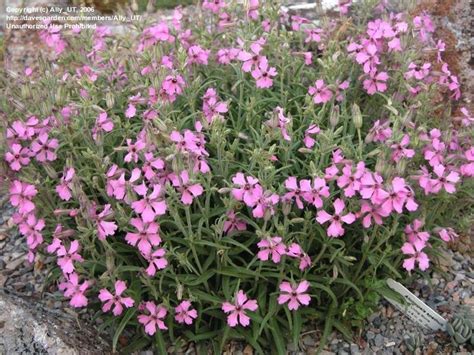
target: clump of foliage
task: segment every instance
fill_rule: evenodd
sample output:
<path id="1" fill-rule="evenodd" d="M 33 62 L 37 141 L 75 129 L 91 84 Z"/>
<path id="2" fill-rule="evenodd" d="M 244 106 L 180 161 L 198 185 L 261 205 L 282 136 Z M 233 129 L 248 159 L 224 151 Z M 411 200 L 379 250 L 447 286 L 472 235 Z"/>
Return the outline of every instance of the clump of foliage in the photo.
<path id="1" fill-rule="evenodd" d="M 250 0 L 243 9 L 241 4 L 205 0 L 196 16 L 186 21 L 178 9 L 169 22 L 138 24 L 135 32 L 114 36 L 107 27 L 86 31 L 62 32 L 53 27 L 40 35 L 58 56 L 54 63 L 41 61 L 39 70 L 26 69 L 23 81 L 8 87 L 1 104 L 9 119 L 4 128 L 4 163 L 8 168 L 10 200 L 17 212 L 13 218 L 30 249 L 29 261 L 54 259 L 51 276 L 73 307 L 102 309 L 103 324 L 114 332 L 114 346 L 125 328 L 136 333 L 125 351 L 153 343 L 163 354 L 167 342 L 210 341 L 217 351 L 230 339 L 244 339 L 259 352 L 285 353 L 285 339 L 297 344 L 301 329 L 310 322 L 324 323 L 324 338 L 334 327 L 350 337 L 350 328 L 361 324 L 387 290 L 385 278 L 403 279 L 407 273 L 424 273 L 441 243 L 453 240 L 468 222 L 474 164 L 471 115 L 463 108 L 461 117 L 450 117 L 461 96 L 459 81 L 443 60 L 444 44 L 434 36 L 434 26 L 427 13 L 412 17 L 406 12 L 395 12 L 373 1 L 342 2 L 339 17 L 314 21 L 286 13 L 273 1 Z"/>

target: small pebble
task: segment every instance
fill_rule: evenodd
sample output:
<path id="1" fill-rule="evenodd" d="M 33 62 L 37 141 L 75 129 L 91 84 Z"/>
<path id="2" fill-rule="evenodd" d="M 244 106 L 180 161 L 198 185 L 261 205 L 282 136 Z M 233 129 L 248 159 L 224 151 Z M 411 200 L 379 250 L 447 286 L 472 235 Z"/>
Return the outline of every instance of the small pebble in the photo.
<path id="1" fill-rule="evenodd" d="M 381 334 L 377 334 L 377 335 L 374 340 L 375 345 L 378 347 L 379 347 L 383 346 L 384 342 L 384 338 Z"/>

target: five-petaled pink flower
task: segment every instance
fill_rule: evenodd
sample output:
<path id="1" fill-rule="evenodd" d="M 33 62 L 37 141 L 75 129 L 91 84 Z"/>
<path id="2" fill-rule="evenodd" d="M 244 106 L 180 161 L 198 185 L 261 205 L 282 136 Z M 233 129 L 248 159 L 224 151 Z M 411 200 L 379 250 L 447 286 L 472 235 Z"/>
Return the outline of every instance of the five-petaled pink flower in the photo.
<path id="1" fill-rule="evenodd" d="M 321 225 L 329 221 L 332 222 L 331 223 L 327 230 L 328 237 L 338 237 L 343 235 L 345 231 L 343 227 L 342 228 L 343 223 L 350 224 L 354 222 L 356 218 L 353 213 L 349 213 L 342 215 L 345 205 L 344 201 L 338 198 L 334 202 L 334 207 L 335 211 L 333 216 L 324 211 L 325 210 L 318 211 L 316 219 Z"/>
<path id="2" fill-rule="evenodd" d="M 30 160 L 30 150 L 26 147 L 22 147 L 20 144 L 14 143 L 9 147 L 10 150 L 5 153 L 5 160 L 9 163 L 10 167 L 13 171 L 20 171 L 21 167 L 29 164 Z"/>
<path id="3" fill-rule="evenodd" d="M 49 138 L 47 133 L 41 133 L 36 140 L 33 141 L 31 145 L 31 150 L 35 153 L 35 157 L 37 161 L 41 162 L 52 161 L 56 160 L 57 157 L 56 152 L 57 147 L 58 149 L 59 144 L 57 139 L 47 139 Z"/>
<path id="4" fill-rule="evenodd" d="M 202 185 L 198 183 L 194 184 L 190 183 L 189 175 L 187 170 L 183 170 L 179 175 L 173 175 L 171 178 L 173 186 L 177 188 L 177 190 L 181 192 L 181 202 L 186 205 L 191 205 L 194 199 L 202 195 L 204 191 Z"/>
<path id="5" fill-rule="evenodd" d="M 71 189 L 72 191 L 72 184 L 71 182 L 75 174 L 75 170 L 71 167 L 66 169 L 60 181 L 60 182 L 59 186 L 58 184 L 55 189 L 61 199 L 65 201 L 69 201 L 72 196 Z"/>
<path id="6" fill-rule="evenodd" d="M 275 263 L 279 263 L 282 256 L 286 254 L 286 246 L 282 242 L 282 238 L 278 236 L 273 237 L 268 237 L 260 241 L 257 245 L 260 249 L 257 255 L 258 258 L 263 261 L 267 261 L 271 255 L 271 260 Z"/>
<path id="7" fill-rule="evenodd" d="M 232 178 L 232 182 L 240 188 L 232 188 L 232 194 L 235 199 L 239 201 L 243 201 L 247 206 L 251 207 L 255 206 L 259 199 L 263 195 L 263 190 L 257 179 L 250 176 L 245 176 L 244 174 L 239 172 Z"/>
<path id="8" fill-rule="evenodd" d="M 273 67 L 269 67 L 267 59 L 261 59 L 256 68 L 251 72 L 252 77 L 256 80 L 256 88 L 270 88 L 273 84 L 272 77 L 276 76 L 278 71 Z"/>
<path id="9" fill-rule="evenodd" d="M 227 218 L 224 223 L 223 228 L 223 232 L 227 234 L 229 234 L 235 230 L 239 231 L 243 231 L 247 229 L 247 225 L 245 221 L 237 217 L 234 211 L 233 212 L 232 210 L 227 212 Z"/>
<path id="10" fill-rule="evenodd" d="M 197 311 L 193 308 L 192 307 L 191 302 L 187 300 L 183 300 L 175 309 L 175 319 L 178 323 L 190 325 L 192 324 L 195 318 L 197 318 Z"/>
<path id="11" fill-rule="evenodd" d="M 166 252 L 164 248 L 159 248 L 155 250 L 150 250 L 149 252 L 145 253 L 142 252 L 142 256 L 149 262 L 149 265 L 145 271 L 148 276 L 152 277 L 156 274 L 157 270 L 161 270 L 167 267 L 168 263 L 168 262 L 165 257 Z"/>
<path id="12" fill-rule="evenodd" d="M 89 281 L 84 281 L 81 285 L 79 282 L 79 277 L 76 273 L 73 273 L 65 275 L 65 281 L 61 282 L 58 286 L 59 290 L 64 291 L 64 296 L 70 298 L 70 305 L 73 307 L 78 308 L 87 306 L 88 300 L 84 294 L 89 286 Z"/>
<path id="13" fill-rule="evenodd" d="M 145 333 L 151 336 L 155 334 L 157 329 L 164 330 L 168 329 L 163 320 L 164 320 L 167 314 L 167 311 L 165 307 L 161 305 L 157 306 L 154 302 L 148 301 L 145 303 L 144 310 L 147 312 L 144 314 L 139 314 L 138 319 L 139 323 L 143 324 L 145 328 Z"/>
<path id="14" fill-rule="evenodd" d="M 161 239 L 159 233 L 159 225 L 154 222 L 150 222 L 146 223 L 140 218 L 131 218 L 130 224 L 136 228 L 138 232 L 128 232 L 125 237 L 126 242 L 133 246 L 137 246 L 139 250 L 142 254 L 146 254 L 150 252 L 153 246 L 157 246 L 161 243 Z"/>
<path id="15" fill-rule="evenodd" d="M 123 292 L 127 289 L 125 281 L 119 280 L 115 282 L 115 295 L 114 295 L 106 289 L 101 289 L 98 297 L 103 304 L 102 309 L 105 312 L 107 312 L 113 307 L 112 313 L 116 316 L 122 314 L 124 305 L 127 309 L 134 305 L 134 300 L 130 297 L 122 297 Z"/>
<path id="16" fill-rule="evenodd" d="M 78 254 L 79 244 L 78 240 L 73 240 L 70 245 L 69 250 L 63 245 L 60 245 L 56 252 L 58 257 L 57 263 L 61 268 L 64 274 L 69 274 L 75 271 L 74 262 L 82 262 L 83 260 L 82 256 Z"/>
<path id="17" fill-rule="evenodd" d="M 278 298 L 278 304 L 283 304 L 288 303 L 288 310 L 296 310 L 302 305 L 308 306 L 312 298 L 306 293 L 310 286 L 310 282 L 304 280 L 297 284 L 293 284 L 293 285 L 288 282 L 283 282 L 278 286 L 281 292 Z"/>
<path id="18" fill-rule="evenodd" d="M 153 184 L 153 190 L 149 193 L 146 185 L 143 182 L 141 185 L 135 186 L 134 190 L 138 194 L 143 197 L 141 200 L 134 201 L 131 206 L 133 210 L 137 213 L 141 215 L 143 222 L 148 223 L 153 221 L 157 215 L 162 215 L 166 213 L 167 208 L 166 201 L 162 198 L 163 189 L 161 185 L 157 184 Z"/>
<path id="19" fill-rule="evenodd" d="M 320 79 L 315 82 L 315 86 L 311 86 L 309 87 L 308 92 L 313 98 L 313 102 L 316 104 L 323 104 L 330 101 L 333 95 L 332 91 L 325 85 L 324 80 Z"/>
<path id="20" fill-rule="evenodd" d="M 240 324 L 245 327 L 250 324 L 250 318 L 246 314 L 245 310 L 255 311 L 259 308 L 256 300 L 248 299 L 246 295 L 243 290 L 239 290 L 235 298 L 235 303 L 233 304 L 225 301 L 222 305 L 222 310 L 226 313 L 230 313 L 227 318 L 227 322 L 230 327 L 234 327 Z"/>
<path id="21" fill-rule="evenodd" d="M 418 263 L 420 270 L 425 271 L 429 266 L 429 258 L 427 254 L 423 250 L 424 246 L 417 244 L 414 245 L 408 242 L 405 242 L 401 249 L 402 253 L 410 257 L 404 260 L 403 266 L 407 271 L 411 271 L 415 268 L 415 264 Z"/>
<path id="22" fill-rule="evenodd" d="M 35 186 L 27 183 L 24 183 L 18 180 L 16 180 L 11 183 L 9 191 L 10 197 L 10 202 L 12 206 L 17 207 L 19 213 L 24 215 L 29 213 L 35 209 L 35 204 L 31 200 L 36 196 L 37 192 Z"/>

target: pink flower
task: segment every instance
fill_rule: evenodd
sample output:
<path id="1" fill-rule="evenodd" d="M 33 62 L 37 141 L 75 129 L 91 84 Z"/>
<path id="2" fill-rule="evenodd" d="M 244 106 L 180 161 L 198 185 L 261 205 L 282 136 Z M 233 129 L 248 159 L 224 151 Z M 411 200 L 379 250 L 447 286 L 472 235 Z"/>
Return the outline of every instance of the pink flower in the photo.
<path id="1" fill-rule="evenodd" d="M 160 158 L 158 158 L 154 157 L 153 153 L 149 152 L 144 154 L 145 161 L 144 162 L 141 169 L 144 174 L 145 178 L 149 181 L 150 181 L 157 176 L 159 172 L 163 172 L 165 168 L 165 162 Z M 132 172 L 132 177 L 133 175 L 133 170 Z M 131 177 L 130 182 L 132 179 Z"/>
<path id="2" fill-rule="evenodd" d="M 342 215 L 345 205 L 344 201 L 338 198 L 334 202 L 334 207 L 335 211 L 334 215 L 329 215 L 325 210 L 318 211 L 316 219 L 318 223 L 323 224 L 330 221 L 331 223 L 327 230 L 328 237 L 335 237 L 342 236 L 346 230 L 342 227 L 343 223 L 350 224 L 354 222 L 356 218 L 354 214 L 350 213 Z"/>
<path id="3" fill-rule="evenodd" d="M 19 225 L 19 230 L 21 234 L 27 238 L 26 242 L 30 250 L 36 249 L 43 241 L 43 237 L 41 232 L 45 226 L 45 223 L 43 219 L 39 219 L 33 214 L 29 214 Z"/>
<path id="4" fill-rule="evenodd" d="M 300 186 L 303 193 L 303 197 L 307 202 L 313 204 L 317 208 L 321 208 L 323 205 L 323 201 L 321 197 L 328 198 L 330 194 L 330 192 L 325 180 L 316 176 L 311 185 L 311 181 L 305 179 L 300 181 Z"/>
<path id="5" fill-rule="evenodd" d="M 79 242 L 76 240 L 72 241 L 68 250 L 62 245 L 58 248 L 57 253 L 58 258 L 57 263 L 61 268 L 64 274 L 69 274 L 75 271 L 74 262 L 82 262 L 83 260 L 82 256 L 78 254 L 79 246 Z"/>
<path id="6" fill-rule="evenodd" d="M 84 294 L 89 286 L 89 284 L 87 280 L 80 284 L 79 281 L 79 277 L 76 273 L 73 273 L 65 275 L 65 281 L 59 284 L 58 289 L 64 292 L 64 296 L 70 298 L 70 305 L 73 307 L 78 308 L 87 306 L 88 302 L 87 298 Z"/>
<path id="7" fill-rule="evenodd" d="M 259 15 L 259 11 L 258 11 L 260 4 L 259 5 L 259 0 L 249 0 L 248 3 L 247 11 L 247 15 L 250 19 L 255 20 L 257 19 Z"/>
<path id="8" fill-rule="evenodd" d="M 95 125 L 92 131 L 92 135 L 94 140 L 97 140 L 98 136 L 98 133 L 102 131 L 106 132 L 110 132 L 113 130 L 114 126 L 113 121 L 109 118 L 108 117 L 107 112 L 101 112 L 97 118 L 96 119 Z M 128 117 L 127 113 L 126 116 Z"/>
<path id="9" fill-rule="evenodd" d="M 208 63 L 208 59 L 210 52 L 210 50 L 205 50 L 201 48 L 201 47 L 197 45 L 194 45 L 189 48 L 187 53 L 188 55 L 188 59 L 187 63 L 190 64 L 196 63 L 197 64 L 207 65 Z"/>
<path id="10" fill-rule="evenodd" d="M 127 243 L 133 246 L 137 246 L 139 250 L 142 254 L 146 254 L 150 252 L 153 246 L 157 246 L 161 243 L 161 239 L 159 233 L 159 225 L 154 222 L 146 223 L 140 218 L 131 218 L 130 224 L 136 228 L 138 232 L 136 233 L 132 233 L 130 232 L 126 234 L 125 239 Z"/>
<path id="11" fill-rule="evenodd" d="M 237 217 L 234 211 L 228 211 L 227 214 L 227 218 L 223 226 L 223 232 L 227 234 L 231 233 L 235 230 L 239 231 L 243 231 L 247 229 L 247 225 L 245 221 Z"/>
<path id="12" fill-rule="evenodd" d="M 75 174 L 75 172 L 74 168 L 67 168 L 61 179 L 61 181 L 59 185 L 57 185 L 55 189 L 61 199 L 65 201 L 69 201 L 72 196 L 71 192 L 72 184 L 72 180 Z"/>
<path id="13" fill-rule="evenodd" d="M 416 64 L 412 62 L 411 62 L 408 67 L 408 71 L 404 74 L 406 80 L 407 79 L 408 80 L 414 77 L 414 78 L 418 80 L 422 80 L 429 75 L 430 71 L 431 65 L 430 63 L 424 63 L 421 67 Z"/>
<path id="14" fill-rule="evenodd" d="M 291 118 L 284 115 L 284 111 L 282 107 L 278 106 L 274 109 L 274 113 L 270 119 L 266 121 L 265 120 L 265 125 L 273 129 L 279 129 L 284 140 L 289 141 L 291 141 L 291 138 L 288 132 L 288 128 L 291 122 Z"/>
<path id="15" fill-rule="evenodd" d="M 293 31 L 299 31 L 300 29 L 300 25 L 303 24 L 307 24 L 311 22 L 309 19 L 295 15 L 292 15 L 291 18 L 291 26 Z"/>
<path id="16" fill-rule="evenodd" d="M 242 71 L 247 72 L 251 72 L 253 68 L 257 68 L 261 60 L 267 60 L 264 56 L 259 55 L 262 49 L 262 45 L 266 43 L 264 39 L 259 39 L 251 44 L 250 47 L 251 52 L 240 51 L 237 58 L 244 62 L 242 66 Z"/>
<path id="17" fill-rule="evenodd" d="M 274 206 L 279 202 L 280 198 L 277 194 L 275 194 L 270 191 L 266 191 L 262 194 L 261 194 L 256 203 L 253 207 L 252 214 L 254 218 L 262 218 L 269 219 L 275 213 Z"/>
<path id="18" fill-rule="evenodd" d="M 170 135 L 170 139 L 176 144 L 178 151 L 185 151 L 200 154 L 200 151 L 197 145 L 198 139 L 194 133 L 189 130 L 185 130 L 183 135 L 177 131 L 172 131 Z"/>
<path id="19" fill-rule="evenodd" d="M 390 127 L 389 128 L 390 122 L 391 121 L 386 121 L 382 123 L 381 122 L 380 120 L 377 120 L 369 132 L 368 136 L 367 136 L 370 141 L 377 142 L 384 142 L 392 136 L 392 131 Z"/>
<path id="20" fill-rule="evenodd" d="M 273 237 L 268 237 L 260 241 L 257 245 L 260 249 L 257 255 L 258 259 L 262 261 L 267 261 L 271 255 L 273 263 L 279 263 L 282 256 L 286 254 L 286 246 L 282 242 L 282 238 L 278 236 Z"/>
<path id="21" fill-rule="evenodd" d="M 405 227 L 404 231 L 407 237 L 409 243 L 419 246 L 421 250 L 424 246 L 425 246 L 430 237 L 429 233 L 425 231 L 421 231 L 422 226 L 423 228 L 424 223 L 418 219 L 415 219 L 412 224 L 410 224 Z"/>
<path id="22" fill-rule="evenodd" d="M 146 314 L 139 314 L 138 319 L 139 323 L 143 324 L 145 329 L 145 333 L 151 336 L 155 334 L 157 329 L 164 330 L 168 329 L 163 320 L 164 320 L 167 314 L 167 309 L 163 306 L 158 306 L 153 302 L 149 301 L 145 303 L 145 307 Z"/>
<path id="23" fill-rule="evenodd" d="M 226 7 L 226 5 L 225 0 L 204 0 L 202 6 L 203 8 L 211 11 L 216 14 L 219 13 L 220 10 Z"/>
<path id="24" fill-rule="evenodd" d="M 250 176 L 246 177 L 244 174 L 239 172 L 232 178 L 232 182 L 240 188 L 232 188 L 232 194 L 235 199 L 239 201 L 243 201 L 247 206 L 251 207 L 255 206 L 257 202 L 263 193 L 263 189 L 259 184 L 257 179 Z"/>
<path id="25" fill-rule="evenodd" d="M 107 289 L 101 289 L 98 297 L 103 304 L 102 308 L 103 312 L 108 312 L 112 307 L 114 307 L 112 312 L 115 316 L 119 316 L 123 311 L 123 306 L 129 308 L 133 306 L 134 300 L 130 297 L 122 297 L 123 292 L 127 289 L 125 281 L 119 280 L 115 282 L 115 294 L 110 293 Z"/>
<path id="26" fill-rule="evenodd" d="M 149 265 L 146 270 L 145 270 L 148 276 L 152 277 L 156 274 L 157 270 L 161 270 L 167 267 L 168 263 L 168 262 L 165 257 L 164 257 L 166 253 L 165 249 L 161 248 L 160 248 L 153 251 L 151 250 L 146 253 L 142 252 L 142 256 L 149 262 Z"/>
<path id="27" fill-rule="evenodd" d="M 323 30 L 319 28 L 312 28 L 310 29 L 305 29 L 306 36 L 305 41 L 305 43 L 309 43 L 314 42 L 318 43 L 322 41 L 321 35 L 323 32 Z"/>
<path id="28" fill-rule="evenodd" d="M 126 181 L 125 176 L 125 172 L 122 173 L 118 179 L 108 179 L 108 185 L 107 194 L 110 196 L 114 196 L 116 199 L 121 200 L 125 199 L 126 202 L 129 203 L 129 198 L 127 194 L 127 187 L 133 188 L 135 187 L 134 183 L 140 178 L 141 172 L 139 168 L 134 168 L 131 173 L 131 177 L 130 177 L 129 181 Z"/>
<path id="29" fill-rule="evenodd" d="M 396 143 L 391 145 L 392 153 L 392 159 L 396 162 L 400 161 L 403 157 L 408 159 L 412 158 L 415 154 L 415 152 L 413 149 L 409 149 L 407 148 L 410 142 L 410 138 L 408 134 L 405 134 L 402 139 L 400 143 Z"/>
<path id="30" fill-rule="evenodd" d="M 41 133 L 36 140 L 33 141 L 31 145 L 31 151 L 35 153 L 35 157 L 37 161 L 41 162 L 50 161 L 54 161 L 57 157 L 55 152 L 59 144 L 57 139 L 48 139 L 48 133 Z"/>
<path id="31" fill-rule="evenodd" d="M 403 50 L 401 46 L 401 43 L 400 38 L 394 37 L 394 38 L 387 42 L 388 48 L 389 48 L 389 52 L 399 52 Z"/>
<path id="32" fill-rule="evenodd" d="M 440 237 L 443 241 L 448 242 L 453 241 L 459 237 L 459 235 L 451 228 L 443 228 L 438 231 L 439 238 Z"/>
<path id="33" fill-rule="evenodd" d="M 10 197 L 10 202 L 12 206 L 17 207 L 19 214 L 25 215 L 31 212 L 35 209 L 35 205 L 31 200 L 36 196 L 37 192 L 35 186 L 30 184 L 24 183 L 18 180 L 16 180 L 11 183 L 9 191 Z"/>
<path id="34" fill-rule="evenodd" d="M 204 190 L 201 184 L 191 184 L 187 170 L 183 170 L 178 177 L 175 175 L 171 178 L 173 186 L 177 188 L 181 193 L 181 202 L 186 205 L 192 204 L 194 198 L 196 198 L 202 194 Z"/>
<path id="35" fill-rule="evenodd" d="M 236 48 L 223 48 L 218 50 L 217 55 L 217 59 L 218 63 L 223 64 L 230 64 L 230 62 L 234 60 L 238 57 L 240 50 Z"/>
<path id="36" fill-rule="evenodd" d="M 184 323 L 188 325 L 191 325 L 196 317 L 198 315 L 196 310 L 192 308 L 191 302 L 187 300 L 183 300 L 175 309 L 175 320 L 179 323 L 183 324 Z"/>
<path id="37" fill-rule="evenodd" d="M 448 171 L 442 164 L 435 166 L 433 170 L 437 177 L 438 178 L 431 179 L 430 184 L 432 194 L 433 193 L 438 193 L 442 188 L 448 193 L 452 194 L 456 191 L 455 184 L 461 179 L 458 173 L 454 171 Z"/>
<path id="38" fill-rule="evenodd" d="M 385 92 L 387 88 L 387 86 L 386 82 L 389 78 L 388 74 L 385 72 L 376 73 L 375 71 L 371 71 L 368 78 L 363 81 L 363 86 L 369 95 L 373 95 L 377 92 Z"/>
<path id="39" fill-rule="evenodd" d="M 31 153 L 29 149 L 25 147 L 22 147 L 20 144 L 12 143 L 9 148 L 10 150 L 5 153 L 5 160 L 9 163 L 10 167 L 13 171 L 19 171 L 23 165 L 24 166 L 28 165 L 30 161 L 30 157 L 29 157 Z"/>
<path id="40" fill-rule="evenodd" d="M 281 292 L 278 298 L 278 304 L 283 304 L 288 303 L 288 310 L 296 310 L 302 305 L 308 306 L 312 298 L 306 292 L 310 286 L 310 282 L 304 280 L 297 284 L 292 285 L 288 282 L 282 282 L 279 286 L 280 292 Z"/>
<path id="41" fill-rule="evenodd" d="M 169 32 L 169 27 L 164 21 L 158 24 L 144 29 L 141 35 L 139 44 L 138 48 L 138 52 L 142 52 L 143 50 L 156 44 L 158 41 L 163 42 L 167 42 L 171 43 L 174 41 L 174 37 Z"/>
<path id="42" fill-rule="evenodd" d="M 390 214 L 394 209 L 397 213 L 401 214 L 403 210 L 404 205 L 407 200 L 407 198 L 409 191 L 406 184 L 404 179 L 399 177 L 395 177 L 392 181 L 391 185 L 391 189 L 388 191 L 388 195 L 382 203 L 381 206 L 384 212 Z"/>
<path id="43" fill-rule="evenodd" d="M 303 194 L 302 190 L 298 184 L 296 177 L 291 176 L 286 179 L 284 183 L 286 189 L 290 191 L 289 192 L 285 194 L 283 198 L 288 201 L 295 199 L 297 206 L 299 209 L 303 209 L 304 207 L 302 200 Z"/>
<path id="44" fill-rule="evenodd" d="M 277 72 L 275 68 L 268 66 L 268 62 L 265 58 L 260 61 L 255 69 L 251 72 L 252 76 L 256 81 L 256 88 L 270 88 L 273 84 L 272 77 L 276 76 Z"/>
<path id="45" fill-rule="evenodd" d="M 316 141 L 313 137 L 313 136 L 318 134 L 320 133 L 320 129 L 317 125 L 313 124 L 311 124 L 305 131 L 304 138 L 303 143 L 304 141 L 305 147 L 310 149 L 311 148 L 315 145 Z"/>
<path id="46" fill-rule="evenodd" d="M 315 82 L 315 86 L 310 86 L 308 90 L 308 92 L 313 98 L 313 102 L 316 104 L 323 104 L 330 101 L 333 95 L 330 89 L 325 85 L 324 80 L 320 79 Z"/>
<path id="47" fill-rule="evenodd" d="M 134 201 L 131 206 L 136 213 L 141 215 L 143 222 L 147 223 L 152 222 L 157 215 L 165 215 L 167 208 L 166 201 L 162 199 L 162 193 L 164 192 L 161 185 L 157 184 L 153 184 L 153 190 L 148 195 L 148 189 L 144 182 L 142 184 L 135 187 L 134 189 L 137 194 L 143 197 L 141 200 Z"/>
<path id="48" fill-rule="evenodd" d="M 424 248 L 419 245 L 414 245 L 410 243 L 405 242 L 401 249 L 402 253 L 410 257 L 404 260 L 403 266 L 407 271 L 411 271 L 415 268 L 415 264 L 417 261 L 419 268 L 423 271 L 429 268 L 429 258 L 427 254 L 422 251 Z"/>
<path id="49" fill-rule="evenodd" d="M 311 266 L 311 259 L 308 254 L 305 253 L 299 244 L 295 243 L 292 243 L 288 248 L 285 254 L 289 256 L 289 257 L 296 258 L 300 260 L 299 268 L 302 272 L 303 271 L 309 267 Z"/>
<path id="50" fill-rule="evenodd" d="M 389 214 L 385 211 L 378 205 L 373 205 L 367 202 L 363 201 L 361 207 L 359 214 L 362 219 L 362 224 L 365 228 L 369 228 L 372 224 L 372 219 L 376 225 L 382 225 L 383 223 L 382 217 L 387 217 Z"/>
<path id="51" fill-rule="evenodd" d="M 380 64 L 380 60 L 377 54 L 377 48 L 375 44 L 369 42 L 366 46 L 364 46 L 362 50 L 357 53 L 355 58 L 357 62 L 362 65 L 365 73 L 369 73 L 376 70 L 377 65 Z"/>
<path id="52" fill-rule="evenodd" d="M 166 93 L 168 95 L 173 97 L 174 96 L 182 94 L 183 91 L 185 86 L 185 82 L 181 75 L 169 75 L 168 76 L 167 75 L 162 83 L 162 88 Z"/>
<path id="53" fill-rule="evenodd" d="M 208 88 L 203 98 L 203 111 L 207 121 L 210 125 L 215 118 L 221 118 L 224 113 L 228 112 L 228 107 L 227 103 L 220 101 L 214 88 Z"/>
<path id="54" fill-rule="evenodd" d="M 233 304 L 225 301 L 222 305 L 222 310 L 226 313 L 230 313 L 227 318 L 227 322 L 230 327 L 234 327 L 240 323 L 244 328 L 250 324 L 250 318 L 246 314 L 245 310 L 255 311 L 259 308 L 256 300 L 248 299 L 246 295 L 243 290 L 239 290 L 236 296 L 235 303 Z"/>
<path id="55" fill-rule="evenodd" d="M 360 181 L 361 185 L 360 190 L 360 194 L 363 199 L 370 199 L 373 204 L 379 204 L 383 202 L 384 199 L 388 197 L 388 193 L 383 189 L 383 180 L 382 176 L 377 173 L 373 173 L 368 171 L 361 177 Z"/>
<path id="56" fill-rule="evenodd" d="M 146 147 L 146 145 L 144 141 L 138 138 L 134 144 L 131 139 L 127 139 L 126 141 L 128 146 L 128 153 L 124 158 L 124 162 L 129 162 L 133 161 L 133 162 L 137 163 L 139 158 L 138 152 L 142 150 Z"/>
<path id="57" fill-rule="evenodd" d="M 364 162 L 359 162 L 354 172 L 353 171 L 352 164 L 346 164 L 342 170 L 343 174 L 337 180 L 337 184 L 339 188 L 343 189 L 345 197 L 353 197 L 356 192 L 360 191 L 361 185 L 361 179 L 365 172 L 365 166 Z"/>
<path id="58" fill-rule="evenodd" d="M 110 204 L 106 204 L 103 210 L 100 214 L 96 214 L 94 206 L 93 211 L 92 218 L 96 220 L 97 226 L 97 231 L 99 240 L 104 240 L 108 236 L 114 235 L 118 228 L 115 222 L 111 221 L 104 220 L 113 216 L 113 212 Z"/>

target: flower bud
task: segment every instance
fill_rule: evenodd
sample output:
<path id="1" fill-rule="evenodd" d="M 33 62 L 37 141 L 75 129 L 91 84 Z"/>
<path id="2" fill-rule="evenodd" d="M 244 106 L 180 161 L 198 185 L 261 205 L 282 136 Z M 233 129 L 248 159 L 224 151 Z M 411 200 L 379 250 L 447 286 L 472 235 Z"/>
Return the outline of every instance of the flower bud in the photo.
<path id="1" fill-rule="evenodd" d="M 363 120 L 361 112 L 359 106 L 355 103 L 354 103 L 351 108 L 352 112 L 352 116 L 355 128 L 359 130 L 360 129 L 361 129 L 363 124 Z"/>
<path id="2" fill-rule="evenodd" d="M 386 162 L 386 160 L 384 156 L 379 156 L 376 162 L 375 169 L 376 172 L 381 173 L 385 170 Z"/>
<path id="3" fill-rule="evenodd" d="M 31 98 L 31 91 L 29 86 L 25 85 L 24 85 L 22 86 L 21 87 L 21 96 L 23 99 L 27 99 Z"/>
<path id="4" fill-rule="evenodd" d="M 107 92 L 106 95 L 106 102 L 107 108 L 112 109 L 114 107 L 115 101 L 114 95 L 110 92 Z"/>
<path id="5" fill-rule="evenodd" d="M 331 112 L 329 121 L 332 128 L 335 128 L 339 122 L 339 107 L 337 106 L 335 106 L 332 112 Z"/>
<path id="6" fill-rule="evenodd" d="M 396 166 L 396 170 L 398 174 L 398 175 L 403 176 L 406 169 L 407 161 L 405 159 L 401 159 L 397 164 Z"/>
<path id="7" fill-rule="evenodd" d="M 47 173 L 49 177 L 53 179 L 57 179 L 57 173 L 49 164 L 45 163 L 44 162 L 43 166 Z"/>

